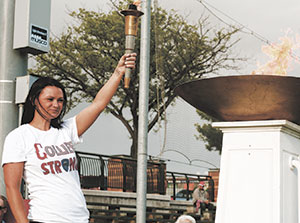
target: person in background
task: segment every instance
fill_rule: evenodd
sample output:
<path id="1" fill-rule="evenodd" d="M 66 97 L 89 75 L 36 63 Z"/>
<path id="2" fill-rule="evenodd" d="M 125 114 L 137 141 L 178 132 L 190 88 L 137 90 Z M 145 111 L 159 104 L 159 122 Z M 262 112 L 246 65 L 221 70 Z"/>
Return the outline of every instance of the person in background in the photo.
<path id="1" fill-rule="evenodd" d="M 73 117 L 64 121 L 62 120 L 66 110 L 67 98 L 63 85 L 53 78 L 43 77 L 37 80 L 31 87 L 24 105 L 24 110 L 22 118 L 22 125 L 9 133 L 6 137 L 4 144 L 2 159 L 2 163 L 7 196 L 10 207 L 17 223 L 39 222 L 40 223 L 88 223 L 89 219 L 89 214 L 84 196 L 81 190 L 74 144 L 82 142 L 82 135 L 94 122 L 110 101 L 116 91 L 123 76 L 126 68 L 135 69 L 136 53 L 123 55 L 110 78 L 106 83 L 98 92 L 92 103 Z M 23 199 L 20 191 L 21 181 L 23 177 L 28 188 L 29 198 L 29 211 L 28 216 L 25 211 Z"/>
<path id="2" fill-rule="evenodd" d="M 200 212 L 199 211 L 199 208 L 201 211 L 201 215 L 206 208 L 210 208 L 209 195 L 209 193 L 204 189 L 205 185 L 205 183 L 201 181 L 198 185 L 198 187 L 194 190 L 192 195 L 193 199 L 192 201 L 194 205 L 196 208 L 196 213 Z"/>
<path id="3" fill-rule="evenodd" d="M 5 223 L 4 219 L 6 212 L 7 214 L 8 207 L 8 203 L 6 197 L 2 195 L 0 195 L 0 221 L 1 223 Z"/>
<path id="4" fill-rule="evenodd" d="M 196 221 L 192 216 L 186 215 L 181 215 L 177 220 L 175 223 L 196 223 Z"/>

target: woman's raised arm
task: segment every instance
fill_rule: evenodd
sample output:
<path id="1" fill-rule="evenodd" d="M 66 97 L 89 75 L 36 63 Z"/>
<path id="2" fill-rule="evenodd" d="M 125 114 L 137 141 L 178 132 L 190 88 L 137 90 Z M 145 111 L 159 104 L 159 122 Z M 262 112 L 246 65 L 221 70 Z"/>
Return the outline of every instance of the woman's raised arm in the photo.
<path id="1" fill-rule="evenodd" d="M 76 121 L 78 133 L 78 136 L 81 136 L 94 122 L 110 101 L 112 97 L 116 91 L 123 76 L 125 72 L 125 68 L 130 68 L 135 69 L 136 53 L 129 54 L 123 55 L 119 61 L 117 66 L 114 72 L 110 78 L 106 83 L 99 91 L 96 96 L 91 105 L 90 105 L 79 113 L 76 117 Z"/>

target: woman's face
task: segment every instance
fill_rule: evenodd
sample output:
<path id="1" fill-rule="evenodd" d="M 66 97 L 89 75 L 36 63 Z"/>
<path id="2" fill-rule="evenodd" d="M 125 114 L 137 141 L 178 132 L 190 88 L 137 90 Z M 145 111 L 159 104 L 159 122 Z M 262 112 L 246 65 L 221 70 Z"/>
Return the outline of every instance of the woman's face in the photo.
<path id="1" fill-rule="evenodd" d="M 53 86 L 46 86 L 41 92 L 38 98 L 39 99 L 35 101 L 36 108 L 41 112 L 43 118 L 47 120 L 49 120 L 57 118 L 60 114 L 62 110 L 64 102 L 63 92 L 60 88 Z"/>

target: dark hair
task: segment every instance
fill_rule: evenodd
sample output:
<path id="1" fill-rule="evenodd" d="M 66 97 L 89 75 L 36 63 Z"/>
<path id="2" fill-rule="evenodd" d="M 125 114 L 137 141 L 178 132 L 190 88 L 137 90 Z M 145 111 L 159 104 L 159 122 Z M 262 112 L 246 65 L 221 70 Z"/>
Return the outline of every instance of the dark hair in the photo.
<path id="1" fill-rule="evenodd" d="M 2 195 L 0 195 L 0 198 L 3 202 L 4 207 L 7 208 L 8 208 L 8 202 L 6 197 Z"/>
<path id="2" fill-rule="evenodd" d="M 51 120 L 50 125 L 53 127 L 57 128 L 61 128 L 62 120 L 63 117 L 66 111 L 66 107 L 67 101 L 66 93 L 63 85 L 56 80 L 52 78 L 48 77 L 41 77 L 36 81 L 34 82 L 30 89 L 25 102 L 24 107 L 24 111 L 22 117 L 21 124 L 25 124 L 29 123 L 33 120 L 35 109 L 35 101 L 39 96 L 41 92 L 45 87 L 50 86 L 54 86 L 59 88 L 62 90 L 64 99 L 62 111 L 61 112 L 57 118 Z"/>

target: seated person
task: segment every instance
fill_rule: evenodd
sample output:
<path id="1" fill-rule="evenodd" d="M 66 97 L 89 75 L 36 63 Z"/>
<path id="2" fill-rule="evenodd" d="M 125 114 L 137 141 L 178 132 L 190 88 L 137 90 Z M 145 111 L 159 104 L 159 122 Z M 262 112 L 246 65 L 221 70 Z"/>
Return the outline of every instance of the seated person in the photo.
<path id="1" fill-rule="evenodd" d="M 205 183 L 201 181 L 198 185 L 198 187 L 194 190 L 192 195 L 193 199 L 192 201 L 194 205 L 196 208 L 196 212 L 200 211 L 198 210 L 200 209 L 201 211 L 201 215 L 206 208 L 210 210 L 212 205 L 210 204 L 209 199 L 209 193 L 204 189 Z"/>

